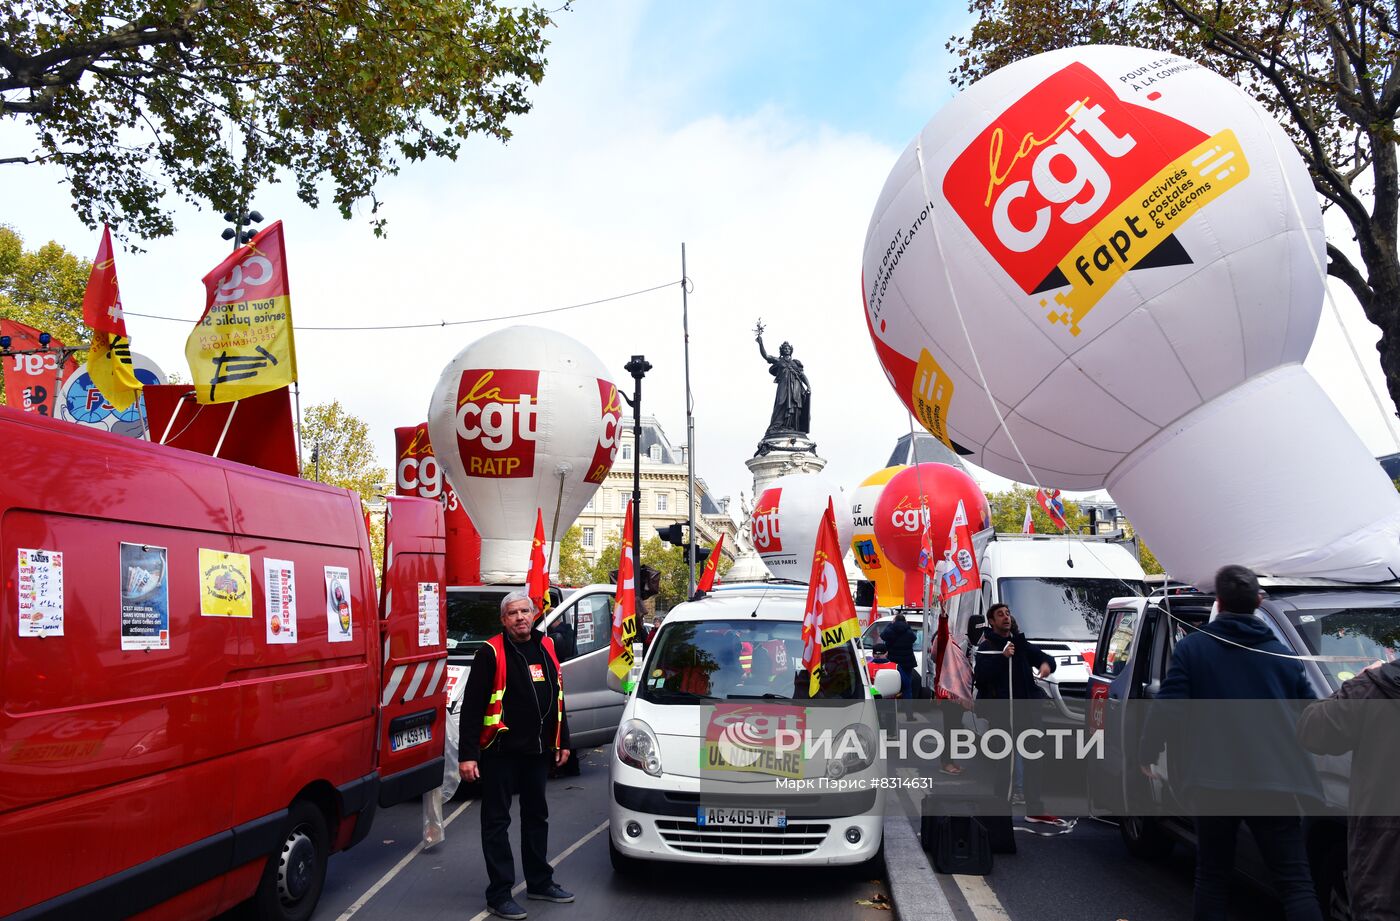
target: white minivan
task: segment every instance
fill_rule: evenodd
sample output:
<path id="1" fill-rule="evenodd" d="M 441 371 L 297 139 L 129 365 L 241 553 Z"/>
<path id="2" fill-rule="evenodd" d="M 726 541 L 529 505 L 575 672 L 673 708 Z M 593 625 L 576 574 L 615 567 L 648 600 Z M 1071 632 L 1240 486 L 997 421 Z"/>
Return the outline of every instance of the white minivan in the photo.
<path id="1" fill-rule="evenodd" d="M 617 731 L 610 762 L 610 855 L 615 872 L 630 873 L 652 861 L 762 865 L 863 865 L 876 859 L 882 842 L 883 779 L 874 696 L 861 652 L 853 642 L 824 652 L 822 674 L 816 695 L 809 695 L 810 674 L 802 668 L 802 620 L 806 591 L 758 583 L 733 587 L 672 609 L 651 641 Z M 879 672 L 884 693 L 898 692 L 897 675 Z M 826 736 L 826 747 L 805 743 Z"/>
<path id="2" fill-rule="evenodd" d="M 992 534 L 984 531 L 974 541 L 978 548 L 981 591 L 957 596 L 950 605 L 950 631 L 967 650 L 981 637 L 986 611 L 995 603 L 1007 603 L 1024 636 L 1056 660 L 1056 669 L 1049 679 L 1036 679 L 1066 717 L 1081 719 L 1095 645 L 1110 599 L 1146 595 L 1145 574 L 1128 542 L 1107 539 L 1049 535 Z M 924 632 L 925 653 L 933 641 L 932 630 Z"/>

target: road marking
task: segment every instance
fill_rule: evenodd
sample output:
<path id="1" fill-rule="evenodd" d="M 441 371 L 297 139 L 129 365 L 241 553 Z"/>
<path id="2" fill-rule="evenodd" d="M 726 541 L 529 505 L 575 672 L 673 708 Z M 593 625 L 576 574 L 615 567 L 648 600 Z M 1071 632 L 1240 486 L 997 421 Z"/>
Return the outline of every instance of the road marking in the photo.
<path id="1" fill-rule="evenodd" d="M 979 876 L 954 874 L 952 878 L 960 889 L 976 921 L 1009 921 L 1009 915 L 983 877 Z"/>
<path id="2" fill-rule="evenodd" d="M 609 826 L 609 822 L 605 820 L 585 835 L 549 861 L 552 867 L 556 867 L 561 862 Z M 483 910 L 469 921 L 483 921 L 490 916 L 489 910 Z M 526 883 L 520 882 L 512 890 L 512 896 L 517 895 L 526 888 Z"/>
<path id="3" fill-rule="evenodd" d="M 337 921 L 345 921 L 366 905 L 377 893 L 395 877 L 417 856 L 424 850 L 425 845 L 421 842 L 413 849 L 338 917 Z M 444 828 L 467 809 L 474 801 L 470 799 L 461 805 L 446 818 L 443 824 Z"/>

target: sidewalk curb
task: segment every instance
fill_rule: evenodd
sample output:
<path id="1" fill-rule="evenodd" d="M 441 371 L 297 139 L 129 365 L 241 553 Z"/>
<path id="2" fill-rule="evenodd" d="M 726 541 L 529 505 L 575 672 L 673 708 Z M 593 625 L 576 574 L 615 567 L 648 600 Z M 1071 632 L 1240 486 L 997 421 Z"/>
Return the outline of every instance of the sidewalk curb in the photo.
<path id="1" fill-rule="evenodd" d="M 887 881 L 895 915 L 902 921 L 955 921 L 953 909 L 936 877 L 927 853 L 923 849 L 908 816 L 896 813 L 884 817 L 883 833 Z"/>

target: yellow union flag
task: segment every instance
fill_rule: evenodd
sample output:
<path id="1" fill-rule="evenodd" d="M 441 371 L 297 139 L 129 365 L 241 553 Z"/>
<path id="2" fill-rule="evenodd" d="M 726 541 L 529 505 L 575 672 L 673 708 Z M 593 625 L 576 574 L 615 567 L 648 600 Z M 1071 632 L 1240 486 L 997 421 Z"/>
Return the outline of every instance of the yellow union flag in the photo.
<path id="1" fill-rule="evenodd" d="M 199 403 L 229 402 L 285 387 L 297 379 L 295 350 L 282 227 L 280 220 L 270 225 L 204 277 L 207 307 L 186 342 L 186 354 Z"/>

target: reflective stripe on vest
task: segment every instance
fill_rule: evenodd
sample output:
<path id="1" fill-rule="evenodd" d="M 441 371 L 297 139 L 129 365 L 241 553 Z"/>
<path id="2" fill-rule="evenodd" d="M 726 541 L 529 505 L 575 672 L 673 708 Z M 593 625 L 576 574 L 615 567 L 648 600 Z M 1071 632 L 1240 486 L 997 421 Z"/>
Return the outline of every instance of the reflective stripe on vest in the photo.
<path id="1" fill-rule="evenodd" d="M 503 714 L 507 672 L 506 667 L 506 653 L 503 634 L 498 634 L 487 641 L 492 648 L 496 659 L 492 689 L 483 718 L 479 747 L 485 749 L 493 742 L 499 733 L 507 730 L 508 726 L 504 723 Z M 540 641 L 549 661 L 553 664 L 558 683 L 557 704 L 555 712 L 555 749 L 559 748 L 562 735 L 562 717 L 564 705 L 564 695 L 562 683 L 562 673 L 552 639 L 545 635 Z"/>

